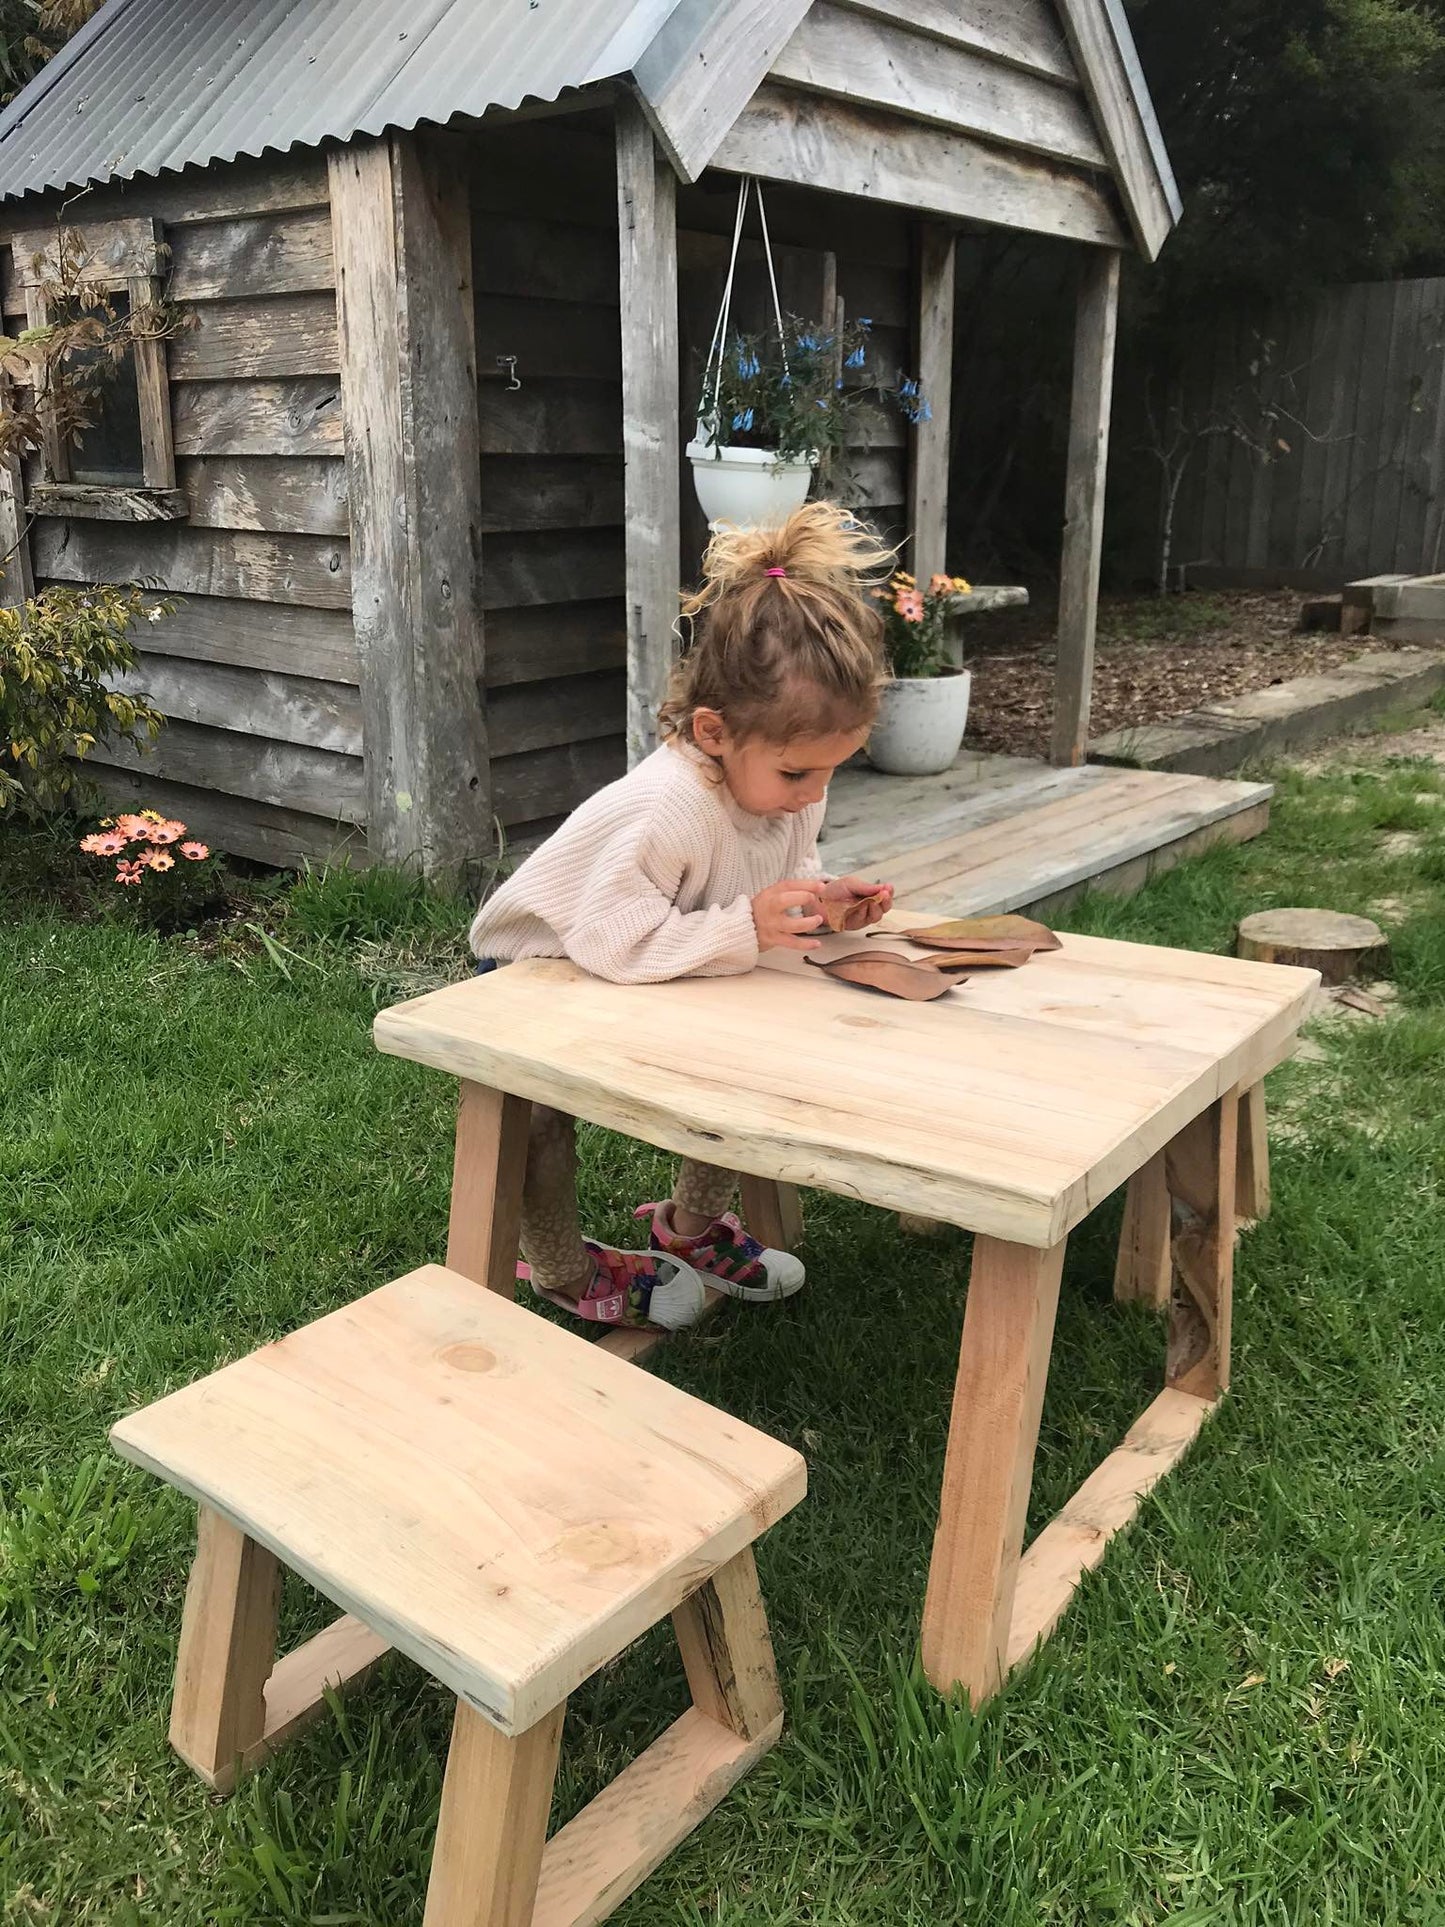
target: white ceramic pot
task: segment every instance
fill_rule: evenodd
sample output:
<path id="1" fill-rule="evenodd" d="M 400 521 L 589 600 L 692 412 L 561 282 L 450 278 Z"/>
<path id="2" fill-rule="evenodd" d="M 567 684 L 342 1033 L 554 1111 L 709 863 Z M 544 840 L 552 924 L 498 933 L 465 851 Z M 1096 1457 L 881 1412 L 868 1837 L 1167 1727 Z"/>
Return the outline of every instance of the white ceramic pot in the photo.
<path id="1" fill-rule="evenodd" d="M 885 685 L 866 751 L 873 767 L 886 773 L 914 776 L 938 774 L 952 766 L 962 744 L 969 707 L 971 676 L 966 670 L 925 678 L 897 678 Z"/>
<path id="2" fill-rule="evenodd" d="M 774 451 L 728 446 L 710 446 L 700 437 L 689 444 L 686 451 L 692 466 L 697 497 L 710 525 L 725 524 L 737 527 L 771 527 L 779 524 L 806 500 L 815 465 L 812 459 L 780 461 Z"/>

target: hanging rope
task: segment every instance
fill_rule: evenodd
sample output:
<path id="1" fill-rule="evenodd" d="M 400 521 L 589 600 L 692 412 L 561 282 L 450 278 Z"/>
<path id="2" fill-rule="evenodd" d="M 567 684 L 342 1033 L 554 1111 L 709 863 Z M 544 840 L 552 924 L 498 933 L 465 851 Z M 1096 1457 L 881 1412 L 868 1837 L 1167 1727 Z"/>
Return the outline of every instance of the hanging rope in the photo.
<path id="1" fill-rule="evenodd" d="M 750 195 L 756 196 L 759 219 L 785 379 L 790 380 L 790 370 L 774 261 L 761 186 L 756 177 L 745 176 L 740 183 L 729 263 L 720 307 L 706 363 L 701 400 L 701 419 L 710 432 L 718 430 L 717 407 L 739 253 Z"/>

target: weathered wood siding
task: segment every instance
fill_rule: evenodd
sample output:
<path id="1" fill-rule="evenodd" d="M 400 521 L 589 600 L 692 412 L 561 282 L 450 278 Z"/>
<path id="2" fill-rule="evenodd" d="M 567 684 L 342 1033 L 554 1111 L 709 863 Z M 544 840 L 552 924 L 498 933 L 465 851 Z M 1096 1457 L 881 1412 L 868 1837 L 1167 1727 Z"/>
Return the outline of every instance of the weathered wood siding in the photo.
<path id="1" fill-rule="evenodd" d="M 816 0 L 716 152 L 715 163 L 731 171 L 889 201 L 921 211 L 1117 247 L 1127 241 L 1106 149 L 1086 99 L 1063 23 L 1047 0 Z"/>
<path id="2" fill-rule="evenodd" d="M 625 657 L 622 401 L 615 167 L 611 129 L 548 121 L 483 132 L 458 145 L 459 163 L 470 167 L 482 481 L 482 569 L 488 719 L 494 810 L 510 843 L 529 842 L 625 767 Z"/>
<path id="3" fill-rule="evenodd" d="M 108 790 L 170 808 L 231 852 L 285 864 L 359 845 L 365 813 L 358 664 L 352 627 L 347 502 L 342 450 L 333 260 L 325 159 L 219 166 L 194 177 L 96 192 L 68 202 L 64 218 L 78 226 L 132 213 L 158 217 L 170 249 L 170 292 L 189 323 L 168 349 L 178 485 L 187 499 L 188 520 L 164 525 L 41 516 L 30 532 L 37 582 L 137 581 L 180 598 L 178 613 L 140 633 L 144 652 L 127 686 L 148 692 L 171 721 L 151 755 L 100 748 L 91 761 Z M 26 207 L 25 222 L 53 229 L 59 205 Z M 19 319 L 13 276 L 3 290 L 7 326 Z M 15 251 L 30 245 L 12 218 Z"/>

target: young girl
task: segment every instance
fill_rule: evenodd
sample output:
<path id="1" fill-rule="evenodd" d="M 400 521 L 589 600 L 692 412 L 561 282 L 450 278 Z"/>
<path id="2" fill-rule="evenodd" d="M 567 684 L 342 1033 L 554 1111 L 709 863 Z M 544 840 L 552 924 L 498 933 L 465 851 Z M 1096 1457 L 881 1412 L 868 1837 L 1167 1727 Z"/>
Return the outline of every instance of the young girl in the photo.
<path id="1" fill-rule="evenodd" d="M 892 558 L 840 508 L 817 502 L 797 511 L 781 528 L 716 534 L 705 558 L 703 587 L 684 607 L 695 620 L 694 644 L 678 665 L 658 720 L 662 745 L 629 774 L 591 797 L 482 905 L 469 933 L 480 971 L 526 957 L 567 957 L 592 974 L 623 985 L 748 972 L 766 949 L 816 950 L 822 899 L 845 900 L 880 889 L 871 880 L 825 877 L 816 849 L 830 777 L 866 740 L 884 680 L 881 621 L 866 593 Z M 794 1256 L 759 1246 L 730 1210 L 736 1174 L 685 1159 L 670 1202 L 638 1209 L 652 1220 L 649 1252 L 627 1252 L 584 1241 L 578 1223 L 573 1119 L 534 1105 L 520 1238 L 534 1288 L 584 1321 L 684 1327 L 703 1311 L 704 1280 L 733 1296 L 766 1301 L 789 1295 L 803 1285 L 804 1269 Z M 892 901 L 885 886 L 867 921 L 878 922 Z"/>

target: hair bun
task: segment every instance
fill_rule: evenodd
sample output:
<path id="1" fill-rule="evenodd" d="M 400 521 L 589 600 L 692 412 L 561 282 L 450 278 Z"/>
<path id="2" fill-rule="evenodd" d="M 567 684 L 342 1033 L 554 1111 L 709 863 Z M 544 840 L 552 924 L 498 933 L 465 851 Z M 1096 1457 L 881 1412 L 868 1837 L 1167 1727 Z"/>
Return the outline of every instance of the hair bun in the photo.
<path id="1" fill-rule="evenodd" d="M 703 562 L 703 585 L 684 605 L 685 613 L 694 616 L 720 596 L 761 577 L 862 594 L 871 583 L 885 581 L 896 561 L 896 553 L 838 503 L 822 500 L 804 504 L 778 526 L 761 528 L 718 527 L 711 537 Z"/>

